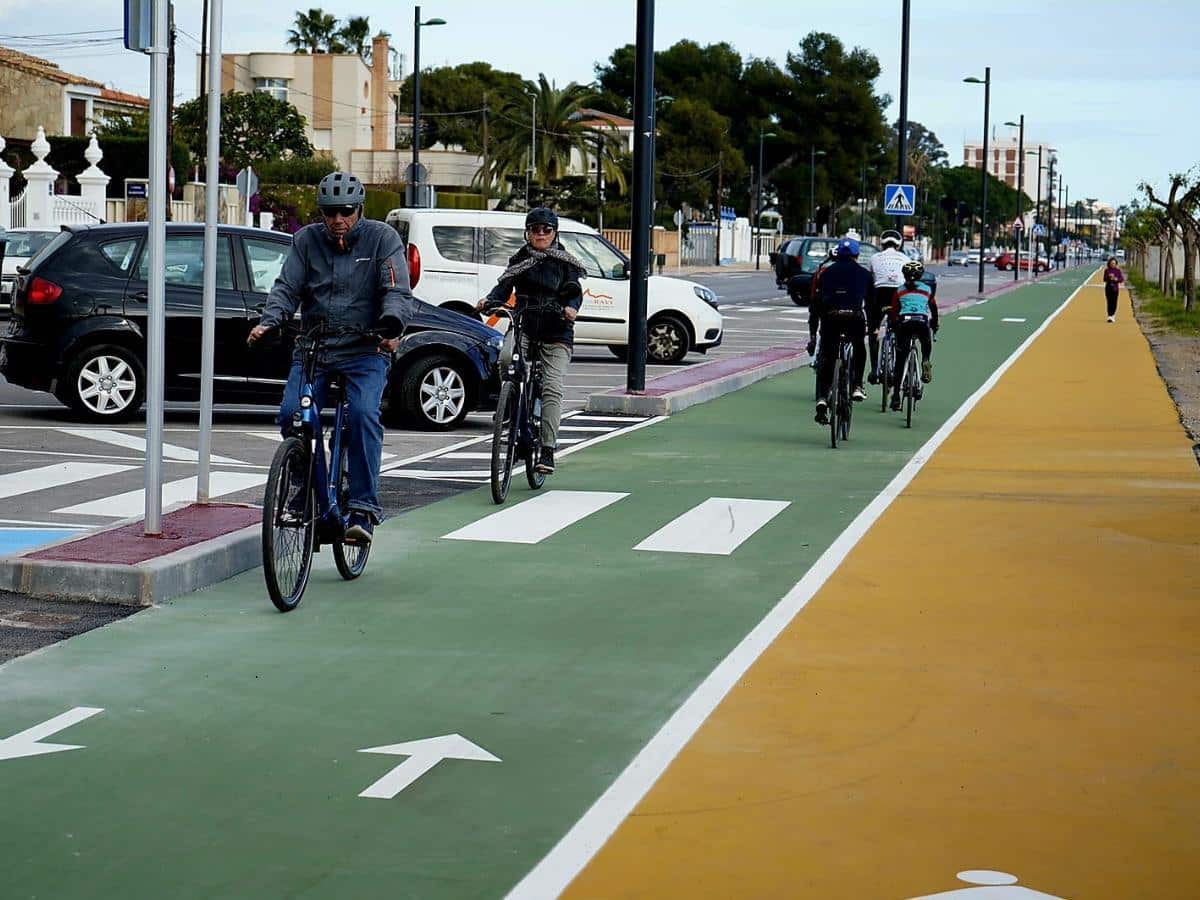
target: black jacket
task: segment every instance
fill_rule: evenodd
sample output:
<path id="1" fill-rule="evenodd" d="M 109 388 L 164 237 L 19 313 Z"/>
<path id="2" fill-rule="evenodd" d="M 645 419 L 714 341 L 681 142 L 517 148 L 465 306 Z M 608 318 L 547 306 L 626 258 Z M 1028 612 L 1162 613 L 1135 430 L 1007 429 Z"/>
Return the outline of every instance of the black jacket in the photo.
<path id="1" fill-rule="evenodd" d="M 512 291 L 516 292 L 518 310 L 530 305 L 537 306 L 549 304 L 559 308 L 568 307 L 578 310 L 582 302 L 582 290 L 578 275 L 570 265 L 555 259 L 544 259 L 512 280 L 501 278 L 488 295 L 488 303 L 499 305 L 505 303 Z M 573 325 L 556 310 L 548 313 L 534 313 L 525 317 L 524 322 L 527 334 L 544 342 L 573 345 Z M 527 258 L 530 249 L 527 243 L 509 261 L 510 267 Z"/>
<path id="2" fill-rule="evenodd" d="M 809 314 L 810 335 L 816 335 L 821 318 L 826 315 L 850 315 L 865 316 L 865 299 L 873 284 L 871 274 L 852 259 L 840 258 L 822 271 L 818 294 L 812 298 Z"/>

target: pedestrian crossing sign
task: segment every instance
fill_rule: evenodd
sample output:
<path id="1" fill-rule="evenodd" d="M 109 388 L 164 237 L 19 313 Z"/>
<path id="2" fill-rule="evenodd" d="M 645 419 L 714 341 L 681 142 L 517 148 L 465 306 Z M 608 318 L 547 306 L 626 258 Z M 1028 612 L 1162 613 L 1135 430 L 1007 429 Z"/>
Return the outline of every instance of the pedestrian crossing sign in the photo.
<path id="1" fill-rule="evenodd" d="M 884 211 L 885 215 L 908 216 L 914 215 L 915 197 L 915 186 L 908 184 L 886 184 L 884 198 Z"/>

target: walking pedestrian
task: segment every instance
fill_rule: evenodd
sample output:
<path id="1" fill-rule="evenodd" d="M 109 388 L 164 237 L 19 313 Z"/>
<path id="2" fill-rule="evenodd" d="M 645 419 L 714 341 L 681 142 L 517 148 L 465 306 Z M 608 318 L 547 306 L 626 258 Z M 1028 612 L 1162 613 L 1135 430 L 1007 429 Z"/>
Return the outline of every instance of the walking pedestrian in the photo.
<path id="1" fill-rule="evenodd" d="M 1120 288 L 1125 281 L 1125 277 L 1116 257 L 1109 257 L 1103 276 L 1107 306 L 1107 322 L 1114 323 L 1116 314 Z"/>

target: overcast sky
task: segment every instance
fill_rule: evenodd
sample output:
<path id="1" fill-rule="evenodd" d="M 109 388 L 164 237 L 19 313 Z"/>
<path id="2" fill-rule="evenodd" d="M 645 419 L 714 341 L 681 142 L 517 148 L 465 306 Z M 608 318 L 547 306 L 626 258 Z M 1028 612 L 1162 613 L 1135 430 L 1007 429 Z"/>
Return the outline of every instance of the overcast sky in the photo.
<path id="1" fill-rule="evenodd" d="M 963 84 L 962 78 L 992 66 L 992 123 L 1026 116 L 1026 139 L 1055 145 L 1071 198 L 1096 197 L 1116 205 L 1132 199 L 1141 180 L 1162 184 L 1167 174 L 1200 164 L 1200 1 L 1144 0 L 1134 5 L 1113 0 L 1068 0 L 1055 4 L 1019 0 L 985 5 L 959 0 L 912 0 L 909 116 L 936 132 L 957 165 L 964 139 L 978 140 L 982 133 L 983 87 Z M 422 18 L 441 17 L 449 24 L 423 32 L 422 54 L 425 67 L 481 60 L 531 78 L 542 72 L 559 83 L 592 81 L 594 63 L 607 59 L 613 48 L 635 40 L 634 0 L 561 0 L 531 4 L 505 4 L 475 0 L 432 0 L 422 5 Z M 739 0 L 657 0 L 655 46 L 660 50 L 685 37 L 704 44 L 728 40 L 742 55 L 783 61 L 807 32 L 830 31 L 848 45 L 871 49 L 883 65 L 878 90 L 896 98 L 888 118 L 894 121 L 898 112 L 901 0 Z M 123 50 L 119 38 L 123 8 L 118 2 L 82 3 L 77 0 L 0 0 L 0 45 L 16 46 L 59 63 L 65 71 L 97 79 L 122 90 L 148 95 L 149 58 Z M 225 51 L 281 51 L 299 2 L 274 0 L 224 4 Z M 376 0 L 330 0 L 321 7 L 336 16 L 367 15 L 374 30 L 385 29 L 411 62 L 413 7 Z M 181 32 L 176 93 L 181 100 L 195 96 L 195 43 L 201 32 L 201 0 L 176 0 L 176 22 Z M 42 48 L 10 40 L 13 35 L 49 35 Z M 65 46 L 62 41 L 106 40 L 110 42 Z M 62 32 L 96 32 L 60 38 Z"/>

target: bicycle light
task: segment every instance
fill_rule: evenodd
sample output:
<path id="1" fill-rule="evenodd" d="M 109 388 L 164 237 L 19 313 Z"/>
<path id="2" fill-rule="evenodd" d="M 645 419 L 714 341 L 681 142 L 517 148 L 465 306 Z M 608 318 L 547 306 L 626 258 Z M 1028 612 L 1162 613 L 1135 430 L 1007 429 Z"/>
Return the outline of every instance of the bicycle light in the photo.
<path id="1" fill-rule="evenodd" d="M 312 398 L 308 396 L 303 396 L 300 400 L 300 407 L 306 410 L 311 408 L 312 404 Z"/>

